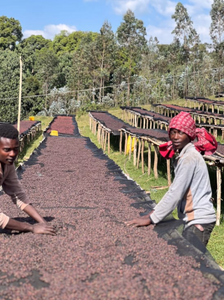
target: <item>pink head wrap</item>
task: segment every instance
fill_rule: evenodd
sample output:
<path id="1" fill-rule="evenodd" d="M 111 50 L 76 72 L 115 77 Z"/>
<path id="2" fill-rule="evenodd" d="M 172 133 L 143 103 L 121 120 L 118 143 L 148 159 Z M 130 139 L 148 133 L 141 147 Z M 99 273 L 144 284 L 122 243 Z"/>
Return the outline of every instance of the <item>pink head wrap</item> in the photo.
<path id="1" fill-rule="evenodd" d="M 183 132 L 189 136 L 192 141 L 196 138 L 197 140 L 194 144 L 195 148 L 200 152 L 204 152 L 204 154 L 209 155 L 210 155 L 216 151 L 217 147 L 217 143 L 215 139 L 211 134 L 207 132 L 205 128 L 196 128 L 195 122 L 194 121 L 190 114 L 186 112 L 181 112 L 173 118 L 171 120 L 169 125 L 168 132 L 169 133 L 172 128 L 174 128 Z M 162 156 L 168 159 L 173 157 L 175 153 L 171 141 L 168 142 L 159 146 L 159 150 Z"/>
<path id="2" fill-rule="evenodd" d="M 194 140 L 196 136 L 196 126 L 194 121 L 190 114 L 186 112 L 180 112 L 180 113 L 171 119 L 168 129 L 168 134 L 170 133 L 170 129 L 174 128 L 183 132 L 187 134 L 191 139 L 192 140 Z"/>

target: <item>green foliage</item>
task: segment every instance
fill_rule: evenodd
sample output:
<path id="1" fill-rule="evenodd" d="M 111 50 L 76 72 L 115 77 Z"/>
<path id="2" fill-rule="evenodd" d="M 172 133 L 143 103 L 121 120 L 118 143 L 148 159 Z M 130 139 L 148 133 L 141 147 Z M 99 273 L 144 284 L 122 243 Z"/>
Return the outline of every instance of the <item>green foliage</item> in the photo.
<path id="1" fill-rule="evenodd" d="M 33 35 L 23 40 L 18 44 L 16 49 L 18 52 L 22 57 L 23 62 L 26 71 L 29 75 L 34 73 L 35 72 L 34 67 L 36 59 L 37 53 L 42 49 L 47 49 L 51 47 L 52 41 L 47 39 L 46 39 L 40 35 Z"/>
<path id="2" fill-rule="evenodd" d="M 102 106 L 101 106 L 98 104 L 94 103 L 90 101 L 89 100 L 86 104 L 85 102 L 85 105 L 81 106 L 79 110 L 78 109 L 78 113 L 77 116 L 79 117 L 86 114 L 87 111 L 96 110 L 102 110 Z"/>
<path id="3" fill-rule="evenodd" d="M 211 8 L 210 14 L 212 21 L 210 29 L 210 36 L 216 46 L 222 42 L 223 42 L 224 26 L 224 1 L 222 0 L 214 0 L 212 6 L 212 10 Z"/>
<path id="4" fill-rule="evenodd" d="M 89 32 L 77 31 L 73 32 L 70 34 L 66 31 L 64 30 L 54 37 L 53 44 L 52 46 L 55 53 L 59 56 L 67 52 L 72 53 L 78 49 L 81 43 L 86 44 L 90 43 L 95 40 L 98 35 L 97 33 Z"/>
<path id="5" fill-rule="evenodd" d="M 36 77 L 31 75 L 26 77 L 23 84 L 23 94 L 27 96 L 22 99 L 22 117 L 25 117 L 30 114 L 32 115 L 36 115 L 42 109 L 44 102 L 44 98 L 45 97 L 37 96 L 41 94 L 41 90 L 40 82 Z"/>
<path id="6" fill-rule="evenodd" d="M 19 87 L 20 71 L 20 67 L 19 58 L 15 52 L 8 50 L 0 50 L 0 83 L 1 81 L 0 88 L 0 120 L 3 121 L 13 122 L 17 120 L 18 103 Z"/>
<path id="7" fill-rule="evenodd" d="M 57 79 L 57 75 L 58 59 L 55 53 L 51 50 L 47 48 L 42 48 L 42 49 L 35 53 L 35 58 L 34 73 L 35 75 L 38 79 L 43 87 L 43 91 L 47 94 L 49 89 L 53 88 Z"/>
<path id="8" fill-rule="evenodd" d="M 0 49 L 2 50 L 11 49 L 9 50 L 14 50 L 17 42 L 21 41 L 23 35 L 22 34 L 22 28 L 19 21 L 14 19 L 15 18 L 9 18 L 5 16 L 1 16 L 0 19 Z"/>
<path id="9" fill-rule="evenodd" d="M 130 86 L 131 76 L 137 73 L 139 63 L 141 59 L 142 54 L 146 52 L 147 42 L 145 38 L 146 34 L 146 29 L 142 21 L 135 18 L 134 13 L 129 9 L 125 15 L 124 14 L 123 21 L 117 30 L 117 39 L 119 44 L 121 48 L 120 53 L 120 59 L 122 63 L 115 72 L 116 76 L 115 78 L 121 76 L 126 79 L 128 84 L 127 101 L 127 105 L 129 105 L 130 91 Z"/>

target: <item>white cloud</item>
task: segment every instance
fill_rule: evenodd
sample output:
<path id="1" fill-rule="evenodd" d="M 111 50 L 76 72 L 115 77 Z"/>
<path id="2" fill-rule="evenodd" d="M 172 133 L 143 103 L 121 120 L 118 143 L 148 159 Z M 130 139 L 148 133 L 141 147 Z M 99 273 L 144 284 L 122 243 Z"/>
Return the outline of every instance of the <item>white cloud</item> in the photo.
<path id="1" fill-rule="evenodd" d="M 200 0 L 188 0 L 190 1 L 188 2 L 193 4 L 193 6 L 197 6 L 199 8 L 211 9 L 211 7 L 214 1 L 212 0 L 202 0 L 204 1 Z"/>
<path id="2" fill-rule="evenodd" d="M 128 9 L 136 13 L 142 13 L 147 11 L 149 7 L 150 0 L 107 0 L 107 2 L 111 3 L 114 10 L 118 15 L 122 15 L 126 13 Z"/>
<path id="3" fill-rule="evenodd" d="M 23 37 L 26 38 L 32 35 L 41 35 L 45 38 L 54 40 L 53 39 L 56 34 L 58 34 L 63 30 L 68 31 L 66 32 L 71 33 L 77 30 L 75 26 L 69 26 L 65 24 L 61 24 L 55 25 L 51 24 L 44 27 L 44 30 L 25 30 L 23 33 Z"/>
<path id="4" fill-rule="evenodd" d="M 151 36 L 153 37 L 157 37 L 157 40 L 158 38 L 160 44 L 169 44 L 173 42 L 173 39 L 174 37 L 172 33 L 173 30 L 175 25 L 174 26 L 174 21 L 170 19 L 171 20 L 164 21 L 162 25 L 161 23 L 159 26 L 150 25 L 146 27 L 147 34 L 147 38 L 148 40 Z"/>
<path id="5" fill-rule="evenodd" d="M 211 19 L 209 15 L 201 14 L 194 16 L 194 18 L 192 18 L 193 23 L 194 27 L 199 35 L 202 43 L 206 42 L 209 43 L 211 42 L 210 35 L 210 31 Z"/>
<path id="6" fill-rule="evenodd" d="M 151 4 L 155 9 L 158 13 L 164 16 L 171 16 L 175 11 L 176 2 L 169 1 L 165 0 L 153 0 L 151 3 Z"/>

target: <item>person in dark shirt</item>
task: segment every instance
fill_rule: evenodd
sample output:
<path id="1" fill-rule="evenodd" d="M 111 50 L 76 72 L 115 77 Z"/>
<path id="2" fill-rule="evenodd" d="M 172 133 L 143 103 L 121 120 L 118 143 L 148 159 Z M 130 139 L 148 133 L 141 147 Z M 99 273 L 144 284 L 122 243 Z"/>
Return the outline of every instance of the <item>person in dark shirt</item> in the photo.
<path id="1" fill-rule="evenodd" d="M 24 191 L 20 183 L 15 169 L 14 162 L 19 152 L 19 134 L 17 130 L 13 125 L 5 123 L 1 123 L 0 126 L 0 183 L 4 192 L 9 195 L 14 203 L 29 216 L 34 219 L 37 223 L 33 224 L 33 225 L 26 222 L 22 222 L 15 220 L 11 218 L 5 214 L 0 210 L 0 227 L 4 229 L 14 230 L 24 232 L 32 232 L 36 234 L 44 234 L 55 235 L 56 233 L 54 227 L 50 224 L 46 222 L 43 218 L 37 211 L 30 203 L 27 199 Z"/>

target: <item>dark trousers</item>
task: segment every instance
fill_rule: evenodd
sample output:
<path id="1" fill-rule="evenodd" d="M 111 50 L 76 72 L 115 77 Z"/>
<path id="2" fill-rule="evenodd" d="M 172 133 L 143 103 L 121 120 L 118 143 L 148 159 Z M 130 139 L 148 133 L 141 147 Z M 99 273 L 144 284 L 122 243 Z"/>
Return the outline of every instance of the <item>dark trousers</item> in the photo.
<path id="1" fill-rule="evenodd" d="M 214 223 L 206 224 L 201 224 L 201 225 L 204 229 L 204 231 L 199 230 L 195 225 L 192 225 L 188 227 L 184 230 L 182 235 L 183 235 L 184 238 L 193 244 L 198 240 L 205 246 L 206 246 L 208 242 L 212 231 L 215 225 L 215 221 Z"/>

